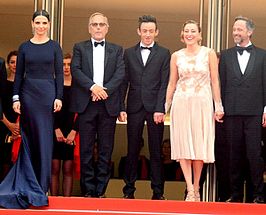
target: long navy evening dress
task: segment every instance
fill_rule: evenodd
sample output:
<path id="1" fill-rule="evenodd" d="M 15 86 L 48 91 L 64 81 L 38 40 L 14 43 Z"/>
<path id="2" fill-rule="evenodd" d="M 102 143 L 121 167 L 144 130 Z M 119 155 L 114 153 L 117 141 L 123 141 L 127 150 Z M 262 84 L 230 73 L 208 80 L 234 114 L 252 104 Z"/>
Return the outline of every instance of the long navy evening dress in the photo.
<path id="1" fill-rule="evenodd" d="M 6 177 L 0 185 L 0 206 L 7 208 L 27 208 L 30 206 L 41 206 L 48 205 L 48 200 L 47 193 L 49 188 L 51 175 L 51 167 L 53 143 L 53 106 L 55 98 L 62 99 L 63 91 L 63 62 L 62 51 L 58 43 L 50 39 L 48 42 L 41 44 L 35 44 L 30 41 L 25 42 L 20 46 L 17 61 L 17 67 L 14 85 L 14 95 L 19 95 L 21 104 L 21 113 L 20 122 L 22 141 L 21 147 L 18 159 Z"/>

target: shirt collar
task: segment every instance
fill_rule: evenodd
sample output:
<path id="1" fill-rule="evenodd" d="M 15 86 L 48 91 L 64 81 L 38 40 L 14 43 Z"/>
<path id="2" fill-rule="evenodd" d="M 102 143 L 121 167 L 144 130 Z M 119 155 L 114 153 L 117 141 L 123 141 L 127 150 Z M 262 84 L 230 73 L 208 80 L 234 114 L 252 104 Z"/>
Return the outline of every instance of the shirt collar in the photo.
<path id="1" fill-rule="evenodd" d="M 250 40 L 249 43 L 244 47 L 247 47 L 253 44 L 251 42 Z M 238 43 L 237 46 L 240 46 Z"/>
<path id="2" fill-rule="evenodd" d="M 104 41 L 104 47 L 105 45 L 105 39 L 98 41 L 92 38 L 91 39 L 92 44 L 93 46 L 94 42 L 100 42 Z"/>
<path id="3" fill-rule="evenodd" d="M 141 41 L 140 43 L 140 47 L 153 47 L 155 43 L 156 42 L 154 42 L 148 46 L 144 45 Z"/>

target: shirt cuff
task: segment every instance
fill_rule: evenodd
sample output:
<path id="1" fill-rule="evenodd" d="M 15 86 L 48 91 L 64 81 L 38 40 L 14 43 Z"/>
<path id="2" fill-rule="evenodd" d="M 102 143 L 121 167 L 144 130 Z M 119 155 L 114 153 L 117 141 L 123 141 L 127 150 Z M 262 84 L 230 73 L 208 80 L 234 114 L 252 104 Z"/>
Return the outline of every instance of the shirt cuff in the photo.
<path id="1" fill-rule="evenodd" d="M 12 98 L 13 103 L 14 102 L 19 101 L 19 95 L 14 95 Z"/>

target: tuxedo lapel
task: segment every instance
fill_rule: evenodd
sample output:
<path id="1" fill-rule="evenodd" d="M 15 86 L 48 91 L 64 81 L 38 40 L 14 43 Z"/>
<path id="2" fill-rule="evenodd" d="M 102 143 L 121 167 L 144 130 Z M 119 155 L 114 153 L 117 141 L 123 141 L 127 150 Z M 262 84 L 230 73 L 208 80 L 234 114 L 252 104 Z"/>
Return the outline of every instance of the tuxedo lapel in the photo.
<path id="1" fill-rule="evenodd" d="M 136 55 L 137 58 L 141 66 L 142 64 L 143 68 L 144 66 L 141 54 L 140 44 L 137 44 L 135 49 Z"/>
<path id="2" fill-rule="evenodd" d="M 104 61 L 104 84 L 106 81 L 106 77 L 108 77 L 108 74 L 107 74 L 109 70 L 108 69 L 108 65 L 109 61 L 108 63 L 111 53 L 112 55 L 113 50 L 112 45 L 107 42 L 105 42 L 105 46 Z"/>
<path id="3" fill-rule="evenodd" d="M 255 65 L 256 51 L 253 49 L 255 48 L 253 48 L 250 53 L 250 56 L 247 66 L 245 70 L 244 76 L 244 80 L 252 73 L 254 65 Z"/>
<path id="4" fill-rule="evenodd" d="M 150 62 L 153 57 L 157 54 L 158 47 L 159 46 L 155 43 L 153 47 L 151 52 L 150 53 L 145 66 L 147 66 Z"/>
<path id="5" fill-rule="evenodd" d="M 106 68 L 110 54 L 113 52 L 111 45 L 107 42 L 105 44 L 105 52 L 104 67 L 106 71 Z"/>
<path id="6" fill-rule="evenodd" d="M 241 71 L 237 56 L 237 52 L 235 48 L 233 50 L 232 48 L 231 55 L 233 56 L 231 56 L 233 68 L 234 68 L 233 70 L 238 79 L 241 79 L 243 75 Z"/>
<path id="7" fill-rule="evenodd" d="M 92 76 L 93 74 L 93 49 L 91 40 L 90 39 L 86 45 L 87 55 L 88 56 L 89 70 Z"/>

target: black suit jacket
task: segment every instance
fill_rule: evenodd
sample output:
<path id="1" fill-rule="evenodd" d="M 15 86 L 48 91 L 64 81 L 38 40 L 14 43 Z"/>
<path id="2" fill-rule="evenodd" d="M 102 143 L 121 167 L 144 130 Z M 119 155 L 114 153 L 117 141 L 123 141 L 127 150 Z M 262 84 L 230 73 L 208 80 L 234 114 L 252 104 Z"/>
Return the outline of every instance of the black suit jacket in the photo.
<path id="1" fill-rule="evenodd" d="M 127 90 L 128 88 L 128 95 L 126 105 L 123 102 L 121 105 L 121 110 L 129 113 L 133 113 L 139 111 L 143 106 L 147 112 L 160 112 L 164 114 L 165 110 L 164 106 L 165 102 L 166 91 L 168 83 L 170 66 L 170 53 L 168 49 L 162 47 L 155 43 L 149 56 L 145 66 L 144 67 L 141 54 L 140 46 L 139 42 L 136 46 L 129 48 L 125 50 L 124 57 L 126 68 L 126 74 L 125 79 L 121 88 L 122 96 L 122 101 L 124 101 L 126 96 Z"/>
<path id="2" fill-rule="evenodd" d="M 2 99 L 5 94 L 4 89 L 5 91 L 5 85 L 7 78 L 6 68 L 4 59 L 2 58 L 0 58 L 0 118 L 1 120 L 3 115 L 2 103 Z"/>
<path id="3" fill-rule="evenodd" d="M 91 100 L 91 93 L 90 89 L 94 83 L 93 80 L 93 48 L 91 40 L 87 40 L 74 45 L 73 52 L 71 67 L 72 78 L 71 93 L 70 111 L 80 113 L 84 111 Z M 110 116 L 118 116 L 120 109 L 119 105 L 120 103 L 120 99 L 119 88 L 124 78 L 125 72 L 125 68 L 123 58 L 123 51 L 122 47 L 111 43 L 105 42 L 105 54 L 104 81 L 104 85 L 107 89 L 108 98 L 105 102 L 106 109 Z"/>
<path id="4" fill-rule="evenodd" d="M 228 49 L 221 52 L 219 67 L 219 70 L 221 82 L 222 99 L 226 115 L 260 115 L 263 113 L 263 109 L 266 104 L 266 54 L 265 50 L 255 47 L 251 50 L 250 55 L 249 61 L 246 68 L 244 75 L 241 72 L 237 57 L 237 53 L 235 47 Z"/>

